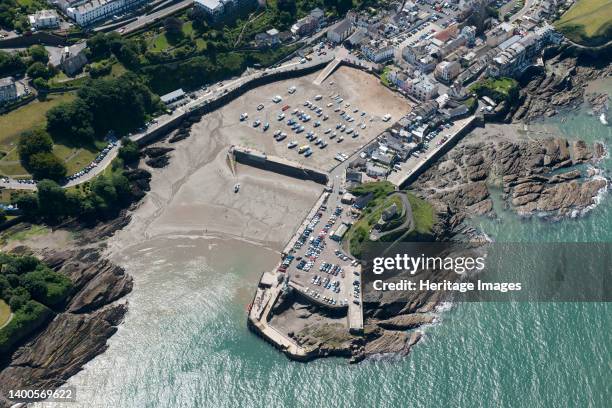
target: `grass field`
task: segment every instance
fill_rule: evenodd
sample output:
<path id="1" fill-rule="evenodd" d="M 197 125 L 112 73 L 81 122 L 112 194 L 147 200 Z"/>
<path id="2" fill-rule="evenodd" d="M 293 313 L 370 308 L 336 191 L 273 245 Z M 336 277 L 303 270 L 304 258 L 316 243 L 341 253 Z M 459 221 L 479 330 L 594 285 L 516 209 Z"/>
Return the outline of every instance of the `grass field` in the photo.
<path id="1" fill-rule="evenodd" d="M 556 27 L 570 39 L 578 43 L 589 45 L 593 45 L 602 44 L 608 41 L 612 40 L 612 0 L 577 0 L 575 4 L 555 23 Z"/>
<path id="2" fill-rule="evenodd" d="M 427 202 L 411 193 L 407 193 L 407 196 L 412 209 L 414 222 L 414 231 L 419 234 L 423 235 L 427 235 L 431 234 L 434 224 L 436 220 L 434 208 Z"/>
<path id="3" fill-rule="evenodd" d="M 0 133 L 0 150 L 7 152 L 13 149 L 16 145 L 18 136 L 25 131 L 44 127 L 46 123 L 45 115 L 47 111 L 63 102 L 74 100 L 75 96 L 71 93 L 65 93 L 63 94 L 51 95 L 44 101 L 35 101 L 8 113 L 0 116 L 0 129 L 3 129 Z"/>
<path id="4" fill-rule="evenodd" d="M 0 127 L 3 131 L 0 135 L 0 151 L 5 154 L 0 161 L 0 175 L 28 178 L 28 173 L 20 163 L 17 148 L 18 136 L 25 131 L 44 127 L 46 123 L 45 112 L 63 102 L 74 100 L 74 94 L 68 93 L 59 95 L 52 95 L 45 101 L 36 101 L 0 117 Z M 103 142 L 87 147 L 72 147 L 59 143 L 54 146 L 53 153 L 65 162 L 69 175 L 75 173 L 91 162 L 105 145 Z M 117 75 L 126 69 L 122 66 L 118 65 L 115 73 L 110 73 Z"/>
<path id="5" fill-rule="evenodd" d="M 2 327 L 6 324 L 10 317 L 11 313 L 11 311 L 9 305 L 4 302 L 4 301 L 0 299 L 0 327 Z"/>

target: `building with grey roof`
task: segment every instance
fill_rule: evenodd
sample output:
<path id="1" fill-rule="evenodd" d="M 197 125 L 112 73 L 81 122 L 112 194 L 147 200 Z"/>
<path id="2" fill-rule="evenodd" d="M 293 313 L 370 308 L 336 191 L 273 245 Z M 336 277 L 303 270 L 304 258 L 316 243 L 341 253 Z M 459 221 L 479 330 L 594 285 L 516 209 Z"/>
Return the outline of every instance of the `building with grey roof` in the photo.
<path id="1" fill-rule="evenodd" d="M 17 98 L 17 91 L 14 79 L 11 77 L 6 77 L 4 78 L 0 78 L 0 104 L 4 103 L 9 102 Z"/>

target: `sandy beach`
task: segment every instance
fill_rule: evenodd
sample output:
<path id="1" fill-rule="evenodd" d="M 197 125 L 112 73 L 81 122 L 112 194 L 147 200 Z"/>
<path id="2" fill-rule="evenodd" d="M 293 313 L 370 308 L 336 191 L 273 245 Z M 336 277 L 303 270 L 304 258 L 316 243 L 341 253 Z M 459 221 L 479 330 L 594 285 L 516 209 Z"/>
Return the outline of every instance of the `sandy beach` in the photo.
<path id="1" fill-rule="evenodd" d="M 279 251 L 322 192 L 322 186 L 310 181 L 305 181 L 237 164 L 235 175 L 228 164 L 227 153 L 231 145 L 244 145 L 296 161 L 308 161 L 309 165 L 327 170 L 338 164 L 332 158 L 340 151 L 350 153 L 374 138 L 389 125 L 380 119 L 388 112 L 395 120 L 412 109 L 407 101 L 380 85 L 377 78 L 355 69 L 341 67 L 321 87 L 311 83 L 318 73 L 300 78 L 277 82 L 251 91 L 222 108 L 205 116 L 193 126 L 189 138 L 174 145 L 169 166 L 162 169 L 151 169 L 153 176 L 150 192 L 133 215 L 133 222 L 110 241 L 111 248 L 123 249 L 125 245 L 163 236 L 184 235 L 216 235 L 272 244 Z M 335 126 L 340 120 L 331 108 L 325 108 L 331 93 L 339 94 L 351 105 L 350 109 L 357 107 L 373 119 L 357 139 L 347 135 L 341 144 L 330 141 L 329 147 L 323 150 L 316 148 L 315 154 L 307 159 L 286 147 L 288 141 L 299 136 L 291 135 L 279 144 L 272 136 L 275 127 L 286 127 L 284 123 L 275 120 L 282 104 L 292 105 L 286 116 L 295 107 L 303 108 L 303 101 L 319 94 L 326 95 L 319 105 L 329 111 L 330 119 L 322 124 L 317 130 Z M 251 122 L 258 115 L 272 126 L 267 132 L 252 127 Z M 240 112 L 251 111 L 250 121 L 240 122 Z M 284 101 L 275 105 L 270 99 L 277 94 L 283 95 Z M 290 96 L 286 89 L 294 85 L 299 90 Z M 267 107 L 260 112 L 254 108 L 261 102 Z M 241 184 L 239 193 L 234 193 L 235 183 Z"/>

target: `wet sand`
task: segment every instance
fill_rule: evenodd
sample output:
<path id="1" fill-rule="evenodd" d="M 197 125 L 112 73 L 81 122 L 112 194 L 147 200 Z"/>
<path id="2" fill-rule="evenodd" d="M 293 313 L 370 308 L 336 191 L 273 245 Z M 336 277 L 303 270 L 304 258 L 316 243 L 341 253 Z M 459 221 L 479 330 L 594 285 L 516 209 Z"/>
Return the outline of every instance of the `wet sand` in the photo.
<path id="1" fill-rule="evenodd" d="M 110 243 L 111 247 L 120 249 L 128 244 L 162 236 L 183 235 L 218 235 L 275 244 L 277 250 L 289 238 L 298 222 L 304 217 L 322 191 L 322 186 L 313 182 L 303 181 L 261 170 L 239 165 L 233 175 L 227 160 L 227 152 L 230 145 L 219 132 L 219 122 L 213 117 L 205 116 L 191 137 L 179 143 L 172 155 L 170 165 L 160 170 L 153 169 L 151 191 L 133 214 L 133 220 L 127 228 L 117 233 Z M 234 193 L 234 186 L 238 182 L 241 186 L 239 193 Z"/>
<path id="2" fill-rule="evenodd" d="M 338 163 L 332 160 L 338 149 L 350 153 L 379 134 L 388 124 L 381 121 L 379 117 L 388 112 L 396 119 L 410 110 L 408 102 L 380 85 L 377 78 L 357 70 L 341 67 L 321 87 L 311 83 L 318 73 L 300 78 L 277 82 L 251 91 L 222 108 L 203 117 L 201 121 L 192 127 L 191 137 L 172 146 L 177 149 L 171 153 L 170 165 L 163 169 L 152 169 L 151 191 L 133 214 L 133 222 L 110 242 L 111 248 L 122 250 L 127 245 L 162 236 L 187 235 L 216 235 L 266 243 L 280 250 L 322 192 L 322 186 L 313 182 L 300 180 L 238 164 L 234 175 L 228 163 L 227 153 L 231 145 L 238 144 L 250 146 L 291 159 L 309 160 L 286 148 L 287 140 L 298 137 L 292 134 L 283 143 L 276 143 L 272 137 L 273 126 L 282 126 L 275 120 L 270 119 L 271 129 L 266 133 L 249 125 L 256 115 L 252 113 L 248 123 L 238 121 L 240 113 L 247 109 L 254 113 L 258 103 L 264 103 L 266 107 L 261 113 L 274 117 L 282 104 L 289 103 L 293 106 L 317 94 L 339 93 L 348 102 L 376 118 L 357 140 L 347 137 L 342 144 L 331 143 L 325 150 L 316 149 L 311 165 L 327 170 Z M 283 95 L 284 101 L 276 106 L 270 99 L 276 94 Z M 330 114 L 330 119 L 320 127 L 330 126 L 340 120 Z M 289 95 L 286 90 L 294 84 L 298 90 L 294 95 Z M 235 183 L 241 183 L 240 192 L 234 193 Z"/>

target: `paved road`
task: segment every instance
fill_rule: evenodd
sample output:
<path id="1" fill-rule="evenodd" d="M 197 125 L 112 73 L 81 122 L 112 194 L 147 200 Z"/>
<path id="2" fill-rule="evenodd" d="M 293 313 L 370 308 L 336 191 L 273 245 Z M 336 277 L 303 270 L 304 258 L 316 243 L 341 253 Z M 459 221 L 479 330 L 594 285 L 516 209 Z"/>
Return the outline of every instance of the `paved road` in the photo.
<path id="1" fill-rule="evenodd" d="M 106 168 L 118 154 L 119 146 L 116 146 L 111 149 L 100 163 L 87 173 L 77 179 L 72 180 L 65 184 L 64 187 L 70 187 L 87 182 L 103 172 Z M 36 185 L 34 184 L 21 183 L 16 180 L 8 178 L 8 182 L 1 180 L 0 183 L 0 187 L 17 190 L 36 190 Z"/>
<path id="2" fill-rule="evenodd" d="M 124 35 L 139 30 L 167 16 L 175 13 L 183 9 L 188 8 L 192 3 L 193 5 L 193 0 L 185 0 L 181 2 L 165 8 L 150 14 L 138 17 L 136 20 L 114 30 Z"/>

